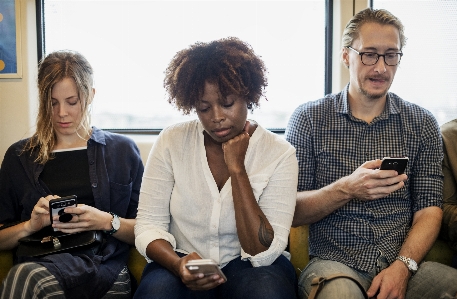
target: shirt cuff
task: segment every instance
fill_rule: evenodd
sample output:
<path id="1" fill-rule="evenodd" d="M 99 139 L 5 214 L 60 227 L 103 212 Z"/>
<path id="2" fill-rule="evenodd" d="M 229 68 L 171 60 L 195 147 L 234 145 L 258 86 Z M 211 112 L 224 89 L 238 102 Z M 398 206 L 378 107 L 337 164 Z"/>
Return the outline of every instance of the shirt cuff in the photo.
<path id="1" fill-rule="evenodd" d="M 253 267 L 268 266 L 272 264 L 282 253 L 290 260 L 290 254 L 284 250 L 286 246 L 283 244 L 275 237 L 272 242 L 270 246 L 267 250 L 257 254 L 257 255 L 253 256 L 247 253 L 241 247 L 241 256 L 242 260 L 249 260 Z"/>
<path id="2" fill-rule="evenodd" d="M 135 241 L 135 245 L 139 253 L 144 256 L 147 262 L 149 263 L 153 261 L 148 256 L 147 258 L 146 250 L 148 245 L 152 242 L 159 239 L 162 239 L 170 243 L 174 251 L 176 248 L 176 241 L 174 237 L 169 233 L 164 231 L 158 230 L 149 230 L 143 232 L 137 236 L 136 235 Z"/>

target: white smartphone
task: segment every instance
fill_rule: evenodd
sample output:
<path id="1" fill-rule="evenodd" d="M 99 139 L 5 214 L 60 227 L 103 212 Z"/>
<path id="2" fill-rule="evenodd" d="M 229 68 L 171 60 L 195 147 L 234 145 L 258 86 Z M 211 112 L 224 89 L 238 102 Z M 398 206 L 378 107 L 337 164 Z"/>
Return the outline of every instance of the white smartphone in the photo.
<path id="1" fill-rule="evenodd" d="M 68 196 L 55 199 L 52 199 L 49 201 L 50 213 L 51 226 L 53 222 L 53 218 L 55 215 L 59 215 L 59 221 L 62 222 L 69 222 L 72 218 L 72 214 L 67 213 L 63 212 L 66 207 L 76 207 L 77 205 L 77 196 L 75 195 L 70 195 L 72 196 Z M 53 231 L 57 231 L 56 227 Z"/>
<path id="2" fill-rule="evenodd" d="M 191 260 L 185 265 L 188 270 L 192 273 L 202 273 L 206 276 L 208 276 L 216 274 L 218 275 L 226 281 L 228 280 L 218 265 L 214 260 L 210 259 L 197 259 L 195 260 Z"/>
<path id="3" fill-rule="evenodd" d="M 398 174 L 403 174 L 405 170 L 409 160 L 408 157 L 385 157 L 382 159 L 382 163 L 380 169 L 383 170 L 396 170 Z"/>

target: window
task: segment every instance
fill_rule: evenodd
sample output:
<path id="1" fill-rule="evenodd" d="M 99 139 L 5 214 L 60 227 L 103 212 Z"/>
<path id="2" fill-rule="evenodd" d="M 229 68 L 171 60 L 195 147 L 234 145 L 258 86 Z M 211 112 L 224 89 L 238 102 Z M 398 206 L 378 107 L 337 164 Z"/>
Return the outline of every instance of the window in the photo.
<path id="1" fill-rule="evenodd" d="M 262 99 L 260 106 L 251 117 L 267 128 L 285 128 L 290 115 L 300 103 L 320 98 L 325 94 L 325 0 L 283 1 L 131 1 L 101 0 L 97 1 L 73 0 L 44 0 L 44 48 L 46 53 L 61 49 L 77 50 L 87 57 L 95 71 L 96 94 L 92 111 L 92 124 L 101 128 L 148 129 L 165 127 L 174 123 L 197 117 L 195 115 L 184 116 L 167 102 L 162 84 L 165 68 L 176 52 L 198 41 L 205 42 L 229 36 L 235 36 L 249 43 L 257 54 L 262 56 L 268 69 L 269 84 L 266 94 L 267 100 Z"/>
<path id="2" fill-rule="evenodd" d="M 405 27 L 405 34 L 407 38 L 406 45 L 403 50 L 403 56 L 394 81 L 390 90 L 406 100 L 417 104 L 427 109 L 434 114 L 439 124 L 441 125 L 457 117 L 457 60 L 455 56 L 457 47 L 457 1 L 448 1 L 426 0 L 419 1 L 397 0 L 373 0 L 373 8 L 377 9 L 382 8 L 386 9 L 398 17 Z"/>

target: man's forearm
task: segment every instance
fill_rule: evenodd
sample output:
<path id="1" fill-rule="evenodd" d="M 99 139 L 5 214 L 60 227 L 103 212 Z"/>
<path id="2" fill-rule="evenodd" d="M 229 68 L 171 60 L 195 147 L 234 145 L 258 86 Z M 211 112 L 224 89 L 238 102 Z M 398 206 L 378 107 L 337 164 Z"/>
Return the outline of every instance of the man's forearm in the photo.
<path id="1" fill-rule="evenodd" d="M 314 223 L 322 219 L 351 200 L 350 196 L 342 191 L 341 185 L 345 183 L 343 178 L 335 182 L 318 190 L 304 191 L 297 193 L 297 202 L 292 226 L 295 227 Z"/>
<path id="2" fill-rule="evenodd" d="M 405 256 L 413 259 L 418 263 L 422 260 L 433 245 L 439 233 L 442 217 L 442 212 L 441 208 L 435 206 L 425 208 L 419 211 L 414 214 L 413 223 L 409 233 L 400 251 L 399 255 Z"/>

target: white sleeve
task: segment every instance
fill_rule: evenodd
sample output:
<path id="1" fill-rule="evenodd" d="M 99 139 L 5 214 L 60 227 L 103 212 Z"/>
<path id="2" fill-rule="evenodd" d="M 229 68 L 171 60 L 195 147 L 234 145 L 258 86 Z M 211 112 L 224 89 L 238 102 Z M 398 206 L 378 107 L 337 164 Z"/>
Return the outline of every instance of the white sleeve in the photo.
<path id="1" fill-rule="evenodd" d="M 144 171 L 140 193 L 137 217 L 135 227 L 135 244 L 137 249 L 146 259 L 149 263 L 151 261 L 146 254 L 146 248 L 151 242 L 157 239 L 163 239 L 169 242 L 175 250 L 176 242 L 174 236 L 169 233 L 170 215 L 170 199 L 174 184 L 174 180 L 173 171 L 171 165 L 171 157 L 165 136 L 167 134 L 161 134 L 154 144 L 149 155 Z"/>
<path id="2" fill-rule="evenodd" d="M 272 226 L 274 231 L 274 238 L 269 248 L 265 251 L 253 256 L 249 255 L 241 248 L 241 259 L 249 259 L 251 263 L 254 267 L 271 265 L 284 251 L 288 243 L 288 239 L 296 204 L 298 176 L 298 164 L 295 153 L 295 149 L 291 147 L 281 158 L 281 160 L 276 166 L 274 171 L 261 195 L 258 203 L 260 207 Z"/>

